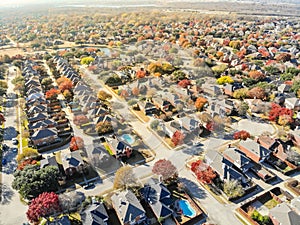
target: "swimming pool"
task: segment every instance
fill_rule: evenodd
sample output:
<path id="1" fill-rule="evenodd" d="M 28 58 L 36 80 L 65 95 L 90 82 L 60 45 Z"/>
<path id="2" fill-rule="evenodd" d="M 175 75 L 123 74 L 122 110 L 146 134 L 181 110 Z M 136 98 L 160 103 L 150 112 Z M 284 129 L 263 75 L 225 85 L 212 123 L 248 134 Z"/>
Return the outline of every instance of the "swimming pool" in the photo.
<path id="1" fill-rule="evenodd" d="M 179 205 L 182 210 L 183 215 L 189 217 L 194 217 L 196 214 L 195 210 L 192 207 L 189 203 L 188 201 L 184 200 L 180 200 L 179 203 Z"/>
<path id="2" fill-rule="evenodd" d="M 129 144 L 130 144 L 130 145 L 134 143 L 135 141 L 134 137 L 129 134 L 124 134 L 121 136 L 123 139 L 124 140 Z"/>

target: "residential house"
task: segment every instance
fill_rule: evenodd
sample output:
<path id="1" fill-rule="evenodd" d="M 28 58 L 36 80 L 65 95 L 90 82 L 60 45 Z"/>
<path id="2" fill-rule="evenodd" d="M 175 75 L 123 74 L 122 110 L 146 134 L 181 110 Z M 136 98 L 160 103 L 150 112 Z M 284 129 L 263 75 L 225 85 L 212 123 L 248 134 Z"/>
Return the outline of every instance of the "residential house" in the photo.
<path id="1" fill-rule="evenodd" d="M 289 134 L 292 141 L 294 145 L 300 147 L 300 130 L 298 129 L 294 130 L 290 130 Z"/>
<path id="2" fill-rule="evenodd" d="M 72 151 L 74 152 L 62 153 L 61 160 L 62 158 L 62 164 L 66 175 L 71 177 L 72 176 L 77 172 L 81 172 L 83 168 L 84 164 L 84 162 L 81 155 L 80 156 L 80 151 Z"/>
<path id="3" fill-rule="evenodd" d="M 243 187 L 249 187 L 250 181 L 251 180 L 229 161 L 225 158 L 218 152 L 213 150 L 210 151 L 208 151 L 205 157 L 207 163 L 219 176 L 222 181 L 237 180 L 241 183 Z"/>
<path id="4" fill-rule="evenodd" d="M 155 96 L 157 97 L 153 97 L 152 100 L 153 104 L 162 111 L 165 112 L 169 111 L 171 104 L 169 101 L 159 96 Z"/>
<path id="5" fill-rule="evenodd" d="M 275 178 L 276 176 L 272 173 L 261 166 L 262 165 L 257 164 L 250 159 L 243 153 L 238 149 L 232 147 L 228 147 L 223 153 L 223 155 L 224 159 L 228 160 L 227 164 L 230 165 L 231 162 L 235 167 L 236 168 L 246 174 L 250 171 L 251 171 L 262 179 L 266 182 L 267 182 Z"/>
<path id="6" fill-rule="evenodd" d="M 29 108 L 27 112 L 27 115 L 32 116 L 35 114 L 43 112 L 46 112 L 47 110 L 47 105 L 46 105 L 40 104 L 42 105 L 34 105 Z"/>
<path id="7" fill-rule="evenodd" d="M 57 130 L 56 128 L 44 128 L 39 130 L 38 130 L 34 132 L 31 136 L 31 140 L 35 146 L 39 147 L 40 146 L 49 145 L 56 142 L 60 141 L 60 138 L 58 137 Z"/>
<path id="8" fill-rule="evenodd" d="M 258 143 L 267 149 L 271 150 L 276 157 L 283 161 L 284 161 L 287 159 L 287 155 L 284 147 L 278 140 L 271 137 L 267 135 L 261 135 L 256 139 L 257 143 Z"/>
<path id="9" fill-rule="evenodd" d="M 298 214 L 300 215 L 300 196 L 296 197 L 298 198 L 294 198 L 292 199 L 290 205 L 291 203 L 291 208 Z"/>
<path id="10" fill-rule="evenodd" d="M 189 133 L 196 133 L 194 134 L 199 135 L 201 134 L 200 129 L 200 125 L 199 121 L 193 118 L 186 116 L 185 116 L 177 119 L 178 123 L 180 124 L 181 128 L 186 130 Z"/>
<path id="11" fill-rule="evenodd" d="M 284 84 L 280 84 L 277 89 L 279 93 L 281 93 L 290 92 L 291 86 L 291 85 L 286 84 L 282 83 Z"/>
<path id="12" fill-rule="evenodd" d="M 161 127 L 166 136 L 167 136 L 171 138 L 173 137 L 174 133 L 181 129 L 179 123 L 175 121 L 171 121 L 167 122 L 164 122 L 160 124 Z"/>
<path id="13" fill-rule="evenodd" d="M 226 99 L 218 100 L 212 99 L 212 101 L 209 101 L 210 103 L 207 109 L 212 115 L 213 116 L 218 115 L 223 116 L 227 116 L 232 114 L 234 109 L 234 106 L 233 101 Z"/>
<path id="14" fill-rule="evenodd" d="M 32 132 L 36 131 L 38 129 L 47 128 L 56 127 L 57 125 L 57 124 L 54 120 L 50 119 L 44 119 L 46 120 L 41 120 L 37 122 L 33 123 L 30 123 L 28 126 L 29 130 Z"/>
<path id="15" fill-rule="evenodd" d="M 149 115 L 153 114 L 157 112 L 157 109 L 155 105 L 149 101 L 139 101 L 137 104 L 141 112 L 142 111 L 145 115 Z"/>
<path id="16" fill-rule="evenodd" d="M 257 163 L 259 163 L 267 159 L 271 153 L 272 152 L 268 149 L 259 144 L 255 141 L 251 139 L 246 139 L 248 140 L 241 140 L 239 143 L 239 149 L 248 157 L 252 160 Z"/>
<path id="17" fill-rule="evenodd" d="M 105 207 L 103 203 L 96 203 L 98 204 L 93 203 L 93 204 L 89 206 L 80 214 L 82 223 L 84 225 L 107 225 L 109 216 L 108 215 Z"/>
<path id="18" fill-rule="evenodd" d="M 151 208 L 157 219 L 165 219 L 171 216 L 173 212 L 173 211 L 170 207 L 173 203 L 173 201 L 171 197 L 171 194 L 167 187 L 157 180 L 153 179 L 150 179 L 144 186 L 140 191 L 140 192 L 144 199 L 149 205 Z"/>
<path id="19" fill-rule="evenodd" d="M 209 84 L 205 83 L 200 87 L 202 88 L 204 93 L 209 95 L 210 96 L 217 96 L 222 95 L 222 91 L 220 87 L 219 86 L 214 84 Z"/>
<path id="20" fill-rule="evenodd" d="M 114 208 L 121 223 L 121 224 L 126 225 L 132 225 L 141 224 L 146 220 L 146 216 L 145 211 L 137 198 L 131 190 L 127 190 L 120 192 L 116 193 L 111 197 L 112 203 L 113 208 Z"/>
<path id="21" fill-rule="evenodd" d="M 172 92 L 167 92 L 164 94 L 164 98 L 168 100 L 171 105 L 175 107 L 179 104 L 183 103 L 182 102 L 177 94 L 171 93 Z"/>
<path id="22" fill-rule="evenodd" d="M 107 143 L 110 150 L 113 155 L 118 159 L 122 157 L 124 157 L 126 156 L 128 159 L 132 153 L 133 150 L 130 144 L 122 140 L 118 140 L 117 138 L 112 138 L 114 139 L 110 139 L 105 143 Z"/>
<path id="23" fill-rule="evenodd" d="M 294 110 L 296 110 L 300 108 L 300 102 L 299 98 L 295 97 L 291 97 L 289 98 L 285 98 L 285 104 L 286 108 Z"/>
<path id="24" fill-rule="evenodd" d="M 275 208 L 270 209 L 269 214 L 270 218 L 274 225 L 299 225 L 300 219 L 300 215 L 298 214 L 290 208 L 287 204 L 288 203 L 283 202 L 274 207 Z"/>

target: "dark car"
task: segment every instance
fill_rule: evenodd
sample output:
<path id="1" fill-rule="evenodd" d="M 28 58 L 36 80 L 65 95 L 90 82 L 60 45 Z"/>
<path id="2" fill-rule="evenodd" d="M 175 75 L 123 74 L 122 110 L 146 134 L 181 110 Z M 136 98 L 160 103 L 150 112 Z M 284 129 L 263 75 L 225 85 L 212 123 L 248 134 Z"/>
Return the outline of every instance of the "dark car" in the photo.
<path id="1" fill-rule="evenodd" d="M 95 184 L 91 182 L 83 186 L 84 189 L 91 189 L 95 187 Z"/>

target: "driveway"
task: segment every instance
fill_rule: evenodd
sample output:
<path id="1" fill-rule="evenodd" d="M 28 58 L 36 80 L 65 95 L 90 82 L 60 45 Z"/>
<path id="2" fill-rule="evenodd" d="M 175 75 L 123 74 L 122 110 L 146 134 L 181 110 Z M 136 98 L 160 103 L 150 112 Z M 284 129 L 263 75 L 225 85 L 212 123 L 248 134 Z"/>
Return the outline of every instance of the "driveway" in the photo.
<path id="1" fill-rule="evenodd" d="M 252 136 L 258 136 L 264 132 L 269 131 L 271 134 L 275 132 L 275 130 L 273 126 L 269 123 L 265 122 L 259 122 L 253 121 L 249 119 L 243 119 L 238 122 L 231 125 L 232 128 L 238 130 L 245 130 L 249 132 Z"/>

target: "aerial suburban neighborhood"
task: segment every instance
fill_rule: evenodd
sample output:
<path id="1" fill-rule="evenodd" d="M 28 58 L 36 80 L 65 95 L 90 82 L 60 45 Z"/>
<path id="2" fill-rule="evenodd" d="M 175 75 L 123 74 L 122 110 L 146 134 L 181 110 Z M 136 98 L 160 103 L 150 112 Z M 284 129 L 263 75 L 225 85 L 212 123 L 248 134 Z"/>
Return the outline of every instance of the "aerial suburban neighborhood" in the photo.
<path id="1" fill-rule="evenodd" d="M 0 151 L 1 177 L 0 225 L 138 225 L 300 225 L 300 35 L 299 4 L 295 1 L 284 1 L 278 5 L 265 1 L 225 1 L 219 5 L 215 2 L 187 1 L 186 5 L 181 1 L 152 2 L 132 0 L 125 4 L 121 1 L 103 2 L 91 0 L 83 5 L 70 1 L 55 3 L 31 3 L 12 6 L 4 4 L 0 11 Z"/>

